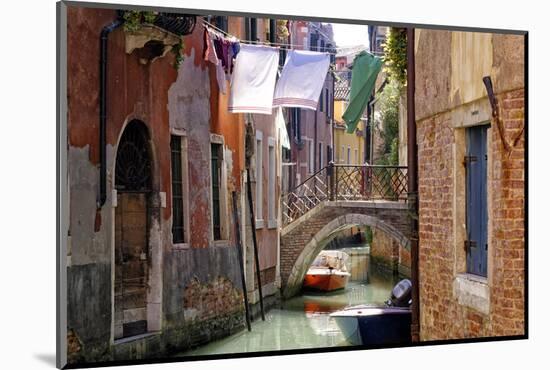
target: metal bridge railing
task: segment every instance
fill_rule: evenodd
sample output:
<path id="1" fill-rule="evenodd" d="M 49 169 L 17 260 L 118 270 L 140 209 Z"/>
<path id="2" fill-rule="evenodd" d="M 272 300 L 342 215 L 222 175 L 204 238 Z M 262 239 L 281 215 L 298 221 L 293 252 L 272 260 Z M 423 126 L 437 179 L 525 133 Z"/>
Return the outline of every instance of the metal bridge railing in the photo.
<path id="1" fill-rule="evenodd" d="M 281 197 L 283 216 L 283 226 L 286 226 L 311 210 L 320 203 L 326 200 L 382 200 L 407 202 L 407 166 L 359 165 L 345 165 L 331 163 L 315 173 L 293 189 Z"/>

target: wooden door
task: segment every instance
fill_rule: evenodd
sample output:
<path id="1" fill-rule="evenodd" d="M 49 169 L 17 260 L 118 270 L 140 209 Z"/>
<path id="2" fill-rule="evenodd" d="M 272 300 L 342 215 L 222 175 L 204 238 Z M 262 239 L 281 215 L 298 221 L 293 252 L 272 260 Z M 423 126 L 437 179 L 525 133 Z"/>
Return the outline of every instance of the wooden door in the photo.
<path id="1" fill-rule="evenodd" d="M 146 301 L 148 281 L 148 249 L 147 226 L 147 194 L 135 192 L 118 192 L 115 219 L 116 226 L 115 231 L 115 339 L 137 335 L 147 332 L 147 308 Z"/>

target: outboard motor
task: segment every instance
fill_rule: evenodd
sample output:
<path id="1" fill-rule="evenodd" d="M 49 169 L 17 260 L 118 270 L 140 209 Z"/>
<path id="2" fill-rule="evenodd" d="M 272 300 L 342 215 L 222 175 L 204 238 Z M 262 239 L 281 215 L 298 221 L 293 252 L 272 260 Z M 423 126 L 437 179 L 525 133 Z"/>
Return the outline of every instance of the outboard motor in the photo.
<path id="1" fill-rule="evenodd" d="M 386 301 L 386 305 L 396 307 L 410 307 L 412 300 L 412 282 L 408 279 L 403 279 L 395 285 L 392 291 L 390 299 Z"/>

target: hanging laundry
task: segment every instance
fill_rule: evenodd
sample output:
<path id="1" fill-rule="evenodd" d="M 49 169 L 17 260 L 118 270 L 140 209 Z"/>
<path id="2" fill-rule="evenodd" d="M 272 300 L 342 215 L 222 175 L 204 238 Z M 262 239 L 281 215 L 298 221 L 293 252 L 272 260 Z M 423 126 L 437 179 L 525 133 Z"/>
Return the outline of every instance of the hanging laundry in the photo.
<path id="1" fill-rule="evenodd" d="M 213 37 L 213 42 L 216 53 L 217 56 L 223 68 L 226 64 L 226 57 L 224 57 L 223 48 L 223 39 L 216 35 L 216 36 Z"/>
<path id="2" fill-rule="evenodd" d="M 240 50 L 240 43 L 237 41 L 236 41 L 232 43 L 231 47 L 232 57 L 230 63 L 230 73 L 233 73 L 234 69 L 235 60 Z"/>
<path id="3" fill-rule="evenodd" d="M 215 65 L 219 64 L 218 63 L 218 59 L 215 51 L 211 33 L 205 28 L 204 35 L 204 51 L 205 49 L 204 56 L 204 60 L 210 62 Z"/>
<path id="4" fill-rule="evenodd" d="M 382 60 L 371 54 L 364 51 L 356 55 L 353 63 L 349 104 L 342 117 L 347 125 L 347 132 L 352 133 L 355 131 L 357 124 L 363 113 L 373 90 L 377 77 L 382 65 Z"/>
<path id="5" fill-rule="evenodd" d="M 205 42 L 205 52 L 204 59 L 214 64 L 216 71 L 216 77 L 219 89 L 222 94 L 226 95 L 226 80 L 224 70 L 219 59 L 218 58 L 213 40 L 213 35 L 205 28 L 204 38 Z"/>
<path id="6" fill-rule="evenodd" d="M 283 148 L 291 150 L 290 143 L 290 141 L 282 109 L 282 107 L 278 107 L 277 109 L 276 107 L 276 117 L 275 119 L 276 127 L 278 131 L 280 143 Z"/>
<path id="7" fill-rule="evenodd" d="M 272 114 L 273 94 L 278 66 L 279 54 L 279 49 L 273 47 L 254 45 L 242 44 L 235 62 L 234 72 L 231 85 L 231 92 L 228 110 L 234 113 L 249 113 Z"/>
<path id="8" fill-rule="evenodd" d="M 328 53 L 324 53 L 299 50 L 289 50 L 287 56 L 280 79 L 278 80 L 273 101 L 273 106 L 290 107 L 298 107 L 313 110 L 317 110 L 318 101 L 328 72 L 330 61 L 330 57 Z"/>

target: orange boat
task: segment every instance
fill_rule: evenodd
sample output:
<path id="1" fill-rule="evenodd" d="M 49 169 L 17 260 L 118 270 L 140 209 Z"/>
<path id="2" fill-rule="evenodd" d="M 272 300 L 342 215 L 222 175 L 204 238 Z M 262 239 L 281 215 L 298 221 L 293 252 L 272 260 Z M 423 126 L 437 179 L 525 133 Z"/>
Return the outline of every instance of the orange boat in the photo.
<path id="1" fill-rule="evenodd" d="M 346 264 L 348 257 L 346 253 L 339 251 L 322 251 L 316 258 L 307 272 L 304 279 L 303 284 L 303 288 L 323 291 L 327 291 L 327 292 L 345 288 L 351 274 L 347 270 Z"/>

